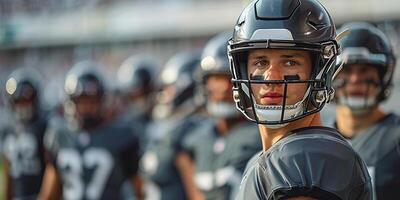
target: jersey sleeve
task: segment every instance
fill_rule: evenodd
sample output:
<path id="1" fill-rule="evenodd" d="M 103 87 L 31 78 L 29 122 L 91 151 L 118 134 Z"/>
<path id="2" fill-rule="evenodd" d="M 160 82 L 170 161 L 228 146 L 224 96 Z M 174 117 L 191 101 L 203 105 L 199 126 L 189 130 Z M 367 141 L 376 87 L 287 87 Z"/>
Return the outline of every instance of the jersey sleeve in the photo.
<path id="1" fill-rule="evenodd" d="M 185 150 L 186 146 L 185 142 L 187 137 L 190 135 L 190 131 L 192 131 L 195 126 L 193 119 L 191 119 L 186 121 L 185 121 L 177 126 L 173 131 L 174 131 L 174 133 L 169 135 L 172 135 L 172 148 L 174 148 L 175 152 L 180 152 Z"/>
<path id="2" fill-rule="evenodd" d="M 57 154 L 57 147 L 58 149 L 57 140 L 57 129 L 55 126 L 49 125 L 46 130 L 44 134 L 43 140 L 44 152 L 46 162 L 50 162 L 54 164 L 55 164 L 55 162 Z"/>
<path id="3" fill-rule="evenodd" d="M 180 152 L 188 153 L 192 159 L 193 157 L 194 159 L 195 144 L 196 146 L 195 140 L 196 142 L 197 134 L 195 133 L 189 133 L 191 134 L 186 134 L 182 139 L 182 144 L 180 150 Z"/>
<path id="4" fill-rule="evenodd" d="M 263 177 L 263 171 L 261 167 L 257 165 L 257 159 L 252 159 L 252 160 L 247 167 L 244 174 L 237 194 L 235 199 L 238 200 L 247 200 L 245 199 L 260 200 L 267 199 L 267 195 L 266 195 L 264 190 L 265 186 L 264 187 L 263 183 L 259 177 Z"/>

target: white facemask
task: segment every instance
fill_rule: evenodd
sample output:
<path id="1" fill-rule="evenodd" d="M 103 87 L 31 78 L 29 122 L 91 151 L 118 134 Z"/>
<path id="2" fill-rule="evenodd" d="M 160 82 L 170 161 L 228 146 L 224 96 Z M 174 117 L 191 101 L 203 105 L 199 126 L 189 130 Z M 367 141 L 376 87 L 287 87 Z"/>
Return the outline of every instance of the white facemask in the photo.
<path id="1" fill-rule="evenodd" d="M 168 117 L 172 114 L 172 106 L 171 106 L 168 104 L 157 104 L 153 109 L 152 113 L 152 117 L 155 119 L 164 119 Z"/>
<path id="2" fill-rule="evenodd" d="M 278 106 L 264 105 L 255 104 L 255 111 L 259 120 L 266 121 L 279 121 L 281 120 L 282 110 L 282 106 Z M 296 117 L 302 113 L 304 109 L 302 100 L 294 105 L 286 105 L 285 108 L 283 120 L 287 120 Z M 267 125 L 263 125 L 268 128 L 275 129 L 283 127 L 287 125 L 289 123 L 283 123 L 285 124 Z"/>
<path id="3" fill-rule="evenodd" d="M 224 119 L 235 117 L 240 115 L 240 112 L 237 111 L 236 107 L 233 103 L 223 102 L 208 102 L 206 108 L 208 113 L 212 116 L 218 118 L 226 118 Z"/>
<path id="4" fill-rule="evenodd" d="M 361 114 L 367 112 L 370 108 L 376 104 L 376 98 L 374 97 L 354 97 L 350 96 L 350 97 L 341 96 L 340 98 L 339 96 L 339 103 L 348 107 L 356 114 Z"/>
<path id="5" fill-rule="evenodd" d="M 255 102 L 253 102 L 254 104 L 255 112 L 257 116 L 260 121 L 281 121 L 282 107 L 281 105 L 260 105 Z M 310 91 L 310 87 L 309 87 L 300 101 L 293 105 L 285 105 L 285 108 L 283 120 L 286 120 L 294 118 L 302 114 L 304 110 L 304 102 Z M 264 126 L 268 128 L 275 129 L 281 128 L 289 124 L 287 123 L 282 123 L 284 124 L 280 124 L 270 125 L 264 124 Z M 242 87 L 247 95 L 250 95 L 249 90 L 247 86 L 243 84 L 242 83 Z M 254 95 L 253 97 L 253 101 L 255 99 Z"/>

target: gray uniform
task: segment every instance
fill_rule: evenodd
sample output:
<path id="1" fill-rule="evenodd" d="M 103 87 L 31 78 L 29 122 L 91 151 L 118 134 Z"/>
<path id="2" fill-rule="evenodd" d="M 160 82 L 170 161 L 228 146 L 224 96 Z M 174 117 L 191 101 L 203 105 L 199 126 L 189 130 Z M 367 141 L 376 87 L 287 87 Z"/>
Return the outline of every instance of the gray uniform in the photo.
<path id="1" fill-rule="evenodd" d="M 12 125 L 4 127 L 0 134 L 0 147 L 1 153 L 10 164 L 9 174 L 11 178 L 12 190 L 12 197 L 16 199 L 36 199 L 40 189 L 45 167 L 45 160 L 43 142 L 43 138 L 47 125 L 47 119 L 42 116 L 37 118 L 31 124 L 22 125 L 15 122 Z"/>
<path id="2" fill-rule="evenodd" d="M 45 146 L 49 156 L 60 176 L 63 192 L 63 199 L 120 199 L 122 183 L 127 179 L 130 178 L 137 173 L 139 156 L 138 138 L 132 133 L 132 129 L 116 124 L 116 123 L 104 125 L 92 131 L 82 131 L 78 132 L 72 131 L 61 122 L 54 122 L 50 127 L 45 136 Z"/>
<path id="3" fill-rule="evenodd" d="M 287 136 L 283 138 L 266 151 L 260 153 L 253 157 L 246 168 L 236 199 L 266 200 L 283 199 L 290 197 L 303 196 L 310 196 L 317 199 L 342 200 L 370 200 L 372 197 L 372 188 L 366 166 L 358 155 L 338 132 L 334 129 L 319 127 L 297 129 Z"/>
<path id="4" fill-rule="evenodd" d="M 205 121 L 186 138 L 184 144 L 184 150 L 192 155 L 195 165 L 195 182 L 198 188 L 202 190 L 205 195 L 206 199 L 215 199 L 217 200 L 232 199 L 240 183 L 241 177 L 247 162 L 254 154 L 262 149 L 262 145 L 257 126 L 254 124 L 246 121 L 236 125 L 225 135 L 220 135 L 216 129 L 216 125 L 214 121 Z"/>
<path id="5" fill-rule="evenodd" d="M 181 121 L 171 119 L 162 121 L 157 121 L 157 123 L 153 123 L 150 127 L 146 136 L 148 136 L 146 149 L 143 157 L 141 161 L 141 168 L 146 179 L 146 193 L 147 199 L 155 200 L 159 199 L 164 200 L 182 200 L 187 198 L 181 178 L 175 165 L 175 160 L 177 152 L 180 152 L 182 148 L 182 141 L 190 132 L 190 130 L 197 126 L 204 118 L 198 115 L 194 115 Z"/>
<path id="6" fill-rule="evenodd" d="M 361 157 L 366 163 L 372 179 L 372 183 L 375 189 L 375 196 L 377 200 L 392 199 L 395 197 L 400 197 L 400 117 L 393 114 L 389 114 L 382 120 L 371 127 L 357 134 L 358 135 L 350 140 L 351 143 L 356 152 L 358 152 Z"/>

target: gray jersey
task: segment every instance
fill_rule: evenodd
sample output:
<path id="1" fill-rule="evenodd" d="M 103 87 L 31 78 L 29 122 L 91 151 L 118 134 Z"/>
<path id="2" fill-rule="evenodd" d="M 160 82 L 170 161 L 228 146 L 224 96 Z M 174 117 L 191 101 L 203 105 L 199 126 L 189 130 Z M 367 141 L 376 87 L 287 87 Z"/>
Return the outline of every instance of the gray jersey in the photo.
<path id="1" fill-rule="evenodd" d="M 4 127 L 0 134 L 0 146 L 1 152 L 5 159 L 9 162 L 10 166 L 9 171 L 11 179 L 12 191 L 12 197 L 16 199 L 35 199 L 40 190 L 45 167 L 45 163 L 43 141 L 44 133 L 47 126 L 47 119 L 44 117 L 39 117 L 30 124 L 21 125 L 14 122 L 11 126 Z"/>
<path id="2" fill-rule="evenodd" d="M 256 154 L 250 161 L 246 168 L 236 199 L 266 200 L 285 199 L 289 197 L 304 196 L 309 196 L 318 199 L 341 200 L 370 200 L 372 197 L 372 188 L 366 166 L 358 155 L 338 132 L 334 129 L 319 127 L 297 129 L 283 138 L 266 151 Z"/>
<path id="3" fill-rule="evenodd" d="M 184 146 L 185 151 L 192 155 L 195 165 L 195 182 L 198 188 L 202 190 L 205 195 L 206 199 L 216 199 L 221 200 L 228 199 L 232 199 L 240 183 L 241 177 L 247 162 L 254 154 L 262 149 L 262 145 L 257 126 L 254 124 L 246 121 L 235 125 L 226 135 L 221 135 L 217 133 L 215 121 L 209 122 L 204 122 L 185 139 Z"/>
<path id="4" fill-rule="evenodd" d="M 72 131 L 61 122 L 54 122 L 50 127 L 45 136 L 45 146 L 51 160 L 60 176 L 63 193 L 63 199 L 121 199 L 121 186 L 124 181 L 137 173 L 138 166 L 139 152 L 138 139 L 129 127 L 124 127 L 119 124 L 108 124 L 91 131 Z"/>
<path id="5" fill-rule="evenodd" d="M 146 149 L 143 157 L 141 160 L 141 168 L 146 179 L 146 188 L 148 199 L 157 200 L 157 199 L 168 200 L 172 199 L 177 200 L 182 200 L 187 198 L 185 192 L 181 178 L 175 165 L 175 160 L 177 152 L 181 151 L 183 138 L 188 135 L 193 128 L 200 124 L 199 122 L 203 120 L 203 117 L 195 115 L 180 121 L 171 119 L 163 121 L 157 121 L 157 123 L 153 123 L 148 130 L 147 136 L 148 136 Z"/>
<path id="6" fill-rule="evenodd" d="M 395 197 L 400 197 L 400 117 L 393 114 L 389 114 L 382 120 L 371 127 L 357 134 L 357 136 L 350 140 L 353 147 L 359 154 L 366 163 L 375 189 L 375 196 L 377 200 L 386 199 L 392 199 Z"/>

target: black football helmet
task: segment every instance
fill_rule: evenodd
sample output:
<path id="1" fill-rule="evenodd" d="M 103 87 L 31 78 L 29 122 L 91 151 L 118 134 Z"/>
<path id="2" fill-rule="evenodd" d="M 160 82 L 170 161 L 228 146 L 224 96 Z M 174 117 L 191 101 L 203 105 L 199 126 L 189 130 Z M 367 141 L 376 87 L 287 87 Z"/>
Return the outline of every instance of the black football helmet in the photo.
<path id="1" fill-rule="evenodd" d="M 155 80 L 156 72 L 158 67 L 156 63 L 155 63 L 150 59 L 145 56 L 133 56 L 124 61 L 118 70 L 117 75 L 118 80 L 119 84 L 119 88 L 120 92 L 125 93 L 136 93 L 141 92 L 148 93 L 152 91 L 155 87 Z"/>
<path id="2" fill-rule="evenodd" d="M 203 93 L 204 100 L 207 97 L 210 91 L 206 91 L 206 82 L 209 77 L 215 75 L 226 75 L 230 80 L 231 78 L 230 67 L 228 58 L 227 51 L 228 40 L 231 38 L 232 34 L 231 32 L 223 32 L 211 38 L 205 46 L 203 50 L 201 62 L 200 73 L 201 79 L 203 84 L 198 84 L 199 88 L 199 93 Z M 238 112 L 234 103 L 230 101 L 227 102 L 223 101 L 218 101 L 202 100 L 206 102 L 206 109 L 208 113 L 212 116 L 219 118 L 225 118 L 225 119 L 238 117 L 237 116 L 241 114 Z"/>
<path id="3" fill-rule="evenodd" d="M 105 103 L 107 88 L 104 79 L 99 70 L 100 66 L 96 63 L 89 61 L 84 61 L 78 63 L 70 69 L 65 78 L 64 91 L 66 96 L 66 100 L 64 103 L 64 113 L 66 117 L 71 123 L 74 128 L 83 129 L 87 129 L 94 128 L 102 122 L 104 115 Z M 97 113 L 95 114 L 80 116 L 77 111 L 77 106 L 76 104 L 80 97 L 94 97 L 100 101 L 100 107 Z"/>
<path id="4" fill-rule="evenodd" d="M 124 61 L 118 70 L 117 75 L 119 92 L 125 104 L 129 105 L 129 111 L 137 115 L 142 115 L 150 118 L 152 108 L 154 105 L 154 95 L 156 88 L 155 79 L 156 81 L 156 72 L 159 68 L 155 62 L 149 57 L 145 55 L 136 55 L 138 56 L 133 56 Z"/>
<path id="5" fill-rule="evenodd" d="M 339 41 L 343 50 L 337 61 L 338 65 L 343 65 L 344 69 L 352 66 L 352 64 L 367 64 L 376 67 L 380 78 L 380 83 L 371 83 L 379 86 L 380 90 L 375 99 L 369 100 L 364 100 L 360 101 L 362 105 L 353 105 L 347 99 L 339 98 L 337 103 L 346 105 L 353 107 L 367 108 L 375 105 L 383 101 L 388 98 L 391 92 L 392 83 L 392 79 L 396 62 L 396 59 L 392 47 L 388 38 L 382 31 L 370 24 L 363 22 L 354 22 L 352 23 L 344 24 L 340 30 L 347 30 L 348 34 L 346 37 Z M 336 88 L 341 88 L 346 84 L 346 80 L 338 80 L 334 82 Z"/>
<path id="6" fill-rule="evenodd" d="M 197 69 L 200 65 L 201 53 L 200 51 L 195 50 L 193 51 L 189 51 L 181 52 L 176 54 L 168 60 L 162 72 L 161 72 L 158 85 L 162 88 L 158 95 L 156 105 L 153 111 L 153 116 L 156 118 L 164 118 L 169 116 L 175 111 L 180 108 L 184 108 L 193 109 L 196 105 L 194 98 L 195 94 L 196 80 L 196 75 Z M 168 88 L 173 88 L 173 94 L 166 94 L 169 93 Z"/>
<path id="7" fill-rule="evenodd" d="M 38 114 L 40 107 L 40 90 L 41 86 L 40 79 L 38 72 L 31 68 L 19 68 L 11 73 L 8 78 L 5 86 L 8 103 L 12 112 L 17 120 L 23 123 L 27 123 L 33 120 Z M 19 102 L 30 102 L 30 104 L 25 106 L 20 106 Z"/>
<path id="8" fill-rule="evenodd" d="M 231 32 L 225 32 L 219 34 L 211 39 L 206 45 L 202 53 L 201 64 L 201 72 L 203 79 L 206 79 L 208 75 L 213 74 L 225 74 L 230 75 L 230 68 L 229 61 L 227 53 L 227 49 L 228 41 L 231 38 L 232 34 Z"/>
<path id="9" fill-rule="evenodd" d="M 321 110 L 325 104 L 329 102 L 334 96 L 334 90 L 332 87 L 332 80 L 334 75 L 338 70 L 336 63 L 336 58 L 339 53 L 339 46 L 336 40 L 336 31 L 335 26 L 329 14 L 323 6 L 316 0 L 254 0 L 244 10 L 240 16 L 234 28 L 233 36 L 228 45 L 231 66 L 234 96 L 237 107 L 249 120 L 259 123 L 274 126 L 282 126 L 290 122 L 317 112 Z M 286 78 L 283 80 L 255 80 L 247 75 L 247 59 L 249 51 L 258 49 L 277 49 L 300 50 L 309 51 L 313 58 L 312 74 L 308 80 L 302 80 L 290 78 Z M 251 87 L 255 84 L 281 84 L 284 88 L 284 97 L 286 97 L 289 84 L 306 84 L 308 88 L 302 100 L 293 105 L 286 105 L 285 98 L 283 104 L 279 105 L 259 105 L 255 102 Z"/>

